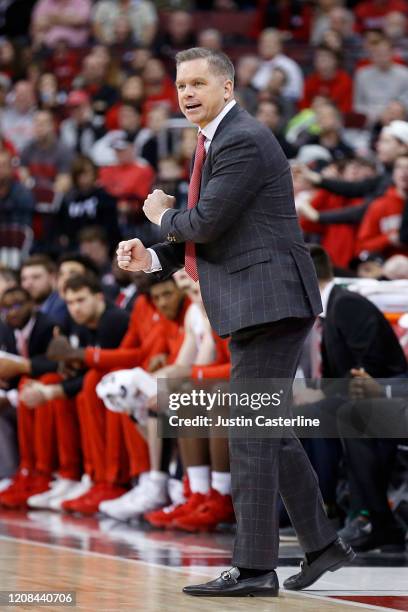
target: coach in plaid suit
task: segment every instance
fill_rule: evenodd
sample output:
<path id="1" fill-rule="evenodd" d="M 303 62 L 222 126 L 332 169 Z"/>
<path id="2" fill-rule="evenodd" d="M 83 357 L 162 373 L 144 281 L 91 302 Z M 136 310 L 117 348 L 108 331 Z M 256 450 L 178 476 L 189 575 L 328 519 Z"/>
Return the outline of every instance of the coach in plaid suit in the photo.
<path id="1" fill-rule="evenodd" d="M 272 133 L 236 104 L 233 95 L 234 68 L 225 54 L 198 48 L 177 54 L 177 86 L 181 111 L 200 128 L 189 194 L 189 209 L 184 211 L 172 210 L 173 198 L 156 189 L 143 205 L 146 216 L 160 227 L 165 242 L 146 250 L 137 238 L 119 244 L 118 264 L 125 269 L 155 272 L 165 279 L 184 265 L 192 276 L 199 279 L 204 304 L 213 328 L 221 336 L 231 335 L 232 379 L 274 378 L 293 379 L 303 343 L 321 309 L 320 295 L 312 261 L 304 244 L 295 209 L 289 164 Z M 230 450 L 233 500 L 237 521 L 237 533 L 233 557 L 234 567 L 209 583 L 187 587 L 183 590 L 190 595 L 236 596 L 261 593 L 277 596 L 278 582 L 274 569 L 278 564 L 279 522 L 277 510 L 279 492 L 282 497 L 306 555 L 300 572 L 285 582 L 285 588 L 300 589 L 310 585 L 328 569 L 333 570 L 350 561 L 354 553 L 339 540 L 325 513 L 316 477 L 298 439 L 293 434 L 281 439 L 247 439 L 230 437 Z M 190 203 L 190 190 L 197 191 L 197 202 Z"/>

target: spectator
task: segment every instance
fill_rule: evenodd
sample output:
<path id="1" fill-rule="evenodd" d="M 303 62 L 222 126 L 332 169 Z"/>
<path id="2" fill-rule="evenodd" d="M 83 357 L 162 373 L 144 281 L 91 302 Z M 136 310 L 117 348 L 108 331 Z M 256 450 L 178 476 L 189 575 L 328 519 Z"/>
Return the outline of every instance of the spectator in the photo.
<path id="1" fill-rule="evenodd" d="M 2 113 L 0 127 L 2 136 L 11 142 L 19 153 L 33 137 L 34 129 L 34 112 L 36 103 L 33 86 L 27 81 L 18 81 L 14 87 L 12 94 L 12 101 Z"/>
<path id="2" fill-rule="evenodd" d="M 74 86 L 85 91 L 90 96 L 94 112 L 99 115 L 104 115 L 107 110 L 116 102 L 118 95 L 117 91 L 115 87 L 107 83 L 108 72 L 107 74 L 108 66 L 106 60 L 99 54 L 92 52 L 84 58 L 81 72 L 74 81 Z"/>
<path id="3" fill-rule="evenodd" d="M 77 236 L 80 254 L 85 256 L 92 260 L 98 269 L 98 276 L 100 277 L 103 287 L 111 289 L 115 282 L 112 273 L 111 263 L 110 244 L 107 231 L 105 228 L 98 226 L 91 226 L 82 228 Z"/>
<path id="4" fill-rule="evenodd" d="M 109 132 L 102 138 L 96 142 L 92 149 L 91 154 L 93 160 L 99 166 L 116 165 L 117 157 L 112 147 L 112 143 L 119 138 L 124 138 L 133 143 L 135 156 L 144 158 L 156 169 L 158 158 L 158 141 L 151 127 L 141 128 L 141 114 L 139 109 L 131 103 L 123 103 L 118 112 L 118 130 L 113 130 Z M 161 112 L 159 108 L 153 108 L 149 113 L 148 117 Z M 167 113 L 165 112 L 165 119 L 167 119 Z"/>
<path id="5" fill-rule="evenodd" d="M 213 28 L 210 28 L 201 30 L 198 34 L 197 46 L 218 51 L 222 51 L 223 46 L 223 42 L 222 35 L 220 31 Z"/>
<path id="6" fill-rule="evenodd" d="M 34 137 L 23 150 L 21 156 L 21 173 L 26 183 L 32 185 L 38 208 L 52 213 L 51 206 L 56 195 L 64 193 L 69 185 L 69 170 L 73 155 L 70 149 L 60 142 L 57 136 L 53 115 L 48 111 L 38 111 L 34 118 Z"/>
<path id="7" fill-rule="evenodd" d="M 165 60 L 173 60 L 177 52 L 185 48 L 194 47 L 198 44 L 196 38 L 193 28 L 193 18 L 191 13 L 183 10 L 176 10 L 170 12 L 166 28 L 163 34 L 158 36 L 154 44 L 155 54 Z"/>
<path id="8" fill-rule="evenodd" d="M 352 108 L 352 81 L 349 75 L 343 70 L 339 69 L 340 61 L 340 55 L 326 46 L 321 45 L 316 49 L 314 57 L 314 71 L 306 78 L 305 83 L 304 95 L 300 105 L 301 108 L 309 108 L 315 96 L 324 96 L 330 99 L 342 113 L 350 112 Z"/>
<path id="9" fill-rule="evenodd" d="M 276 30 L 272 29 L 266 29 L 261 34 L 258 43 L 258 51 L 262 60 L 261 64 L 252 81 L 253 86 L 259 90 L 265 89 L 270 79 L 273 68 L 280 67 L 287 75 L 288 81 L 284 90 L 284 95 L 294 100 L 299 100 L 303 94 L 303 77 L 299 65 L 282 52 L 281 34 Z"/>
<path id="10" fill-rule="evenodd" d="M 298 0 L 280 0 L 276 2 L 265 2 L 259 3 L 260 7 L 260 18 L 263 28 L 275 28 L 281 31 L 283 36 L 288 39 L 293 39 L 300 42 L 305 43 L 309 42 L 312 13 L 311 7 L 307 4 Z"/>
<path id="11" fill-rule="evenodd" d="M 376 252 L 386 257 L 398 254 L 408 254 L 408 247 L 400 244 L 400 231 L 402 216 L 408 201 L 408 155 L 398 157 L 394 164 L 393 177 L 394 186 L 389 188 L 382 197 L 373 201 L 365 214 L 357 238 L 356 251 L 358 255 L 361 251 Z"/>
<path id="12" fill-rule="evenodd" d="M 56 279 L 57 267 L 53 261 L 45 255 L 33 255 L 24 261 L 21 268 L 20 277 L 21 285 L 30 295 L 39 310 L 48 316 L 51 320 L 60 326 L 65 321 L 67 314 L 66 306 L 56 290 Z"/>
<path id="13" fill-rule="evenodd" d="M 408 5 L 406 0 L 365 0 L 358 3 L 358 5 L 355 9 L 355 13 L 357 29 L 361 32 L 370 29 L 381 29 L 384 25 L 386 15 L 391 12 L 396 11 L 406 14 L 408 10 Z"/>
<path id="14" fill-rule="evenodd" d="M 392 121 L 402 121 L 406 122 L 408 118 L 408 114 L 406 106 L 402 102 L 398 100 L 391 100 L 387 105 L 376 123 L 373 125 L 371 133 L 371 140 L 372 148 L 374 149 L 378 138 L 381 131 L 383 127 L 390 125 Z"/>
<path id="15" fill-rule="evenodd" d="M 50 48 L 55 47 L 61 40 L 71 47 L 80 47 L 85 45 L 88 39 L 89 33 L 89 23 L 91 8 L 91 4 L 90 0 L 38 0 L 33 10 L 31 30 L 34 45 L 36 48 L 43 46 Z"/>
<path id="16" fill-rule="evenodd" d="M 11 157 L 9 152 L 4 150 L 0 152 L 0 223 L 5 224 L 9 224 L 14 223 L 23 226 L 31 226 L 34 207 L 34 199 L 31 193 L 20 181 L 16 179 Z"/>
<path id="17" fill-rule="evenodd" d="M 354 110 L 366 115 L 367 119 L 371 124 L 377 120 L 390 100 L 397 99 L 408 105 L 408 68 L 394 63 L 392 57 L 392 47 L 390 41 L 384 38 L 372 47 L 372 55 L 371 57 L 373 65 L 361 68 L 356 72 L 354 79 Z"/>
<path id="18" fill-rule="evenodd" d="M 145 91 L 145 99 L 143 107 L 143 114 L 146 115 L 151 109 L 155 105 L 159 102 L 163 102 L 167 104 L 170 112 L 178 112 L 178 105 L 176 91 L 174 84 L 166 73 L 163 63 L 159 59 L 152 58 L 147 61 L 143 71 L 143 79 Z"/>
<path id="19" fill-rule="evenodd" d="M 102 167 L 100 171 L 100 182 L 110 194 L 117 198 L 122 225 L 121 230 L 130 235 L 135 231 L 139 234 L 143 229 L 148 232 L 151 225 L 145 221 L 142 211 L 142 204 L 151 190 L 154 178 L 154 172 L 151 166 L 142 160 L 136 160 L 134 152 L 133 142 L 128 140 L 125 135 L 121 135 L 112 142 L 112 148 L 116 153 L 117 165 L 113 166 Z M 145 236 L 149 239 L 149 234 Z"/>
<path id="20" fill-rule="evenodd" d="M 288 79 L 286 72 L 280 67 L 274 67 L 266 88 L 259 92 L 257 96 L 258 102 L 267 101 L 277 101 L 281 109 L 285 122 L 285 123 L 291 119 L 295 113 L 296 107 L 297 106 L 293 100 L 287 97 L 284 93 Z"/>
<path id="21" fill-rule="evenodd" d="M 68 249 L 74 251 L 78 246 L 78 233 L 83 229 L 90 226 L 98 226 L 105 229 L 109 236 L 109 245 L 112 250 L 120 239 L 118 224 L 116 199 L 110 195 L 101 187 L 97 183 L 97 169 L 94 163 L 88 157 L 78 156 L 74 161 L 71 167 L 71 179 L 72 189 L 64 196 L 56 218 L 59 248 L 64 250 Z"/>
<path id="22" fill-rule="evenodd" d="M 348 49 L 351 47 L 361 47 L 361 37 L 354 32 L 354 16 L 352 11 L 342 6 L 338 6 L 331 9 L 329 13 L 329 21 L 330 29 L 340 35 L 344 48 Z"/>
<path id="23" fill-rule="evenodd" d="M 186 179 L 182 161 L 175 156 L 170 156 L 166 157 L 162 157 L 158 163 L 158 171 L 157 180 L 155 184 L 156 189 L 161 189 L 166 193 L 175 197 L 174 209 L 182 209 L 187 207 L 188 189 L 188 182 Z"/>
<path id="24" fill-rule="evenodd" d="M 297 147 L 289 143 L 284 136 L 284 129 L 281 110 L 277 102 L 269 101 L 264 101 L 259 104 L 256 116 L 258 120 L 269 128 L 274 134 L 288 159 L 291 159 L 295 157 L 298 151 Z"/>
<path id="25" fill-rule="evenodd" d="M 115 35 L 118 21 L 125 19 L 129 25 L 136 44 L 143 46 L 149 46 L 152 42 L 156 32 L 157 24 L 157 17 L 154 5 L 150 0 L 142 0 L 139 2 L 132 2 L 132 0 L 100 0 L 96 2 L 93 11 L 93 30 L 95 38 L 104 44 L 111 44 L 116 42 Z"/>
<path id="26" fill-rule="evenodd" d="M 331 104 L 325 104 L 318 107 L 316 111 L 316 118 L 319 131 L 318 135 L 314 136 L 308 136 L 305 144 L 318 144 L 327 149 L 334 160 L 338 160 L 350 158 L 354 156 L 354 150 L 344 140 L 342 134 L 343 129 L 341 115 L 335 106 Z"/>
<path id="27" fill-rule="evenodd" d="M 330 14 L 332 10 L 342 4 L 341 0 L 317 0 L 315 4 L 313 17 L 312 18 L 310 38 L 310 43 L 315 44 L 319 44 L 325 31 L 329 29 L 330 25 Z"/>
<path id="28" fill-rule="evenodd" d="M 124 81 L 120 89 L 120 100 L 111 108 L 107 111 L 105 123 L 107 130 L 112 130 L 119 129 L 118 118 L 118 114 L 122 104 L 127 103 L 139 108 L 142 106 L 144 95 L 144 85 L 141 76 L 135 75 L 131 75 Z"/>
<path id="29" fill-rule="evenodd" d="M 60 92 L 58 88 L 58 81 L 53 73 L 46 72 L 40 76 L 37 85 L 37 96 L 39 108 L 41 110 L 48 110 L 53 113 L 56 118 L 61 119 L 64 111 L 64 105 L 66 101 L 66 96 L 65 92 Z"/>
<path id="30" fill-rule="evenodd" d="M 260 61 L 258 57 L 254 55 L 243 55 L 237 60 L 235 80 L 236 78 L 235 96 L 239 101 L 239 102 L 250 114 L 255 114 L 257 107 L 257 90 L 253 87 L 252 82 L 253 78 L 259 67 Z"/>
<path id="31" fill-rule="evenodd" d="M 60 124 L 60 134 L 61 142 L 72 151 L 84 155 L 89 155 L 93 145 L 104 133 L 104 124 L 102 118 L 93 112 L 88 94 L 84 91 L 80 90 L 73 90 L 69 95 L 66 102 L 66 106 L 70 115 Z"/>
<path id="32" fill-rule="evenodd" d="M 98 278 L 98 268 L 94 262 L 88 257 L 75 252 L 76 253 L 66 253 L 59 257 L 57 264 L 58 269 L 57 272 L 57 290 L 61 298 L 64 298 L 65 284 L 68 279 L 74 276 L 81 275 L 92 275 Z"/>

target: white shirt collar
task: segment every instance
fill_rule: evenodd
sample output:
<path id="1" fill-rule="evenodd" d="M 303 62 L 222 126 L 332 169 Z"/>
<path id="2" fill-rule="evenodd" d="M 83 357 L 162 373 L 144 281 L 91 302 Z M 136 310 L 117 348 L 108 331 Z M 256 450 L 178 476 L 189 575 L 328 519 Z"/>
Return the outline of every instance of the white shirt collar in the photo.
<path id="1" fill-rule="evenodd" d="M 228 103 L 216 117 L 205 126 L 202 130 L 200 128 L 199 132 L 203 133 L 206 138 L 205 146 L 207 151 L 209 147 L 217 129 L 222 120 L 227 114 L 236 104 L 236 100 L 234 99 Z"/>
<path id="2" fill-rule="evenodd" d="M 327 313 L 327 308 L 330 296 L 332 290 L 335 285 L 335 281 L 333 280 L 330 282 L 320 291 L 323 311 L 319 316 L 323 318 L 325 318 Z"/>

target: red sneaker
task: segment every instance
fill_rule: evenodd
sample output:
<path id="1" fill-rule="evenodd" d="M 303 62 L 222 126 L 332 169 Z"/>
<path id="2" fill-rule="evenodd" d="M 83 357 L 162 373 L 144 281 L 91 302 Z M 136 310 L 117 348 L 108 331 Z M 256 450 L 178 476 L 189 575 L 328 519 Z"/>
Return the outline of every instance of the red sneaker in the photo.
<path id="1" fill-rule="evenodd" d="M 9 494 L 13 494 L 18 491 L 19 492 L 27 489 L 28 484 L 33 477 L 33 473 L 26 470 L 19 470 L 13 477 L 11 482 L 9 486 L 0 493 L 0 505 L 2 502 L 2 497 L 4 496 L 7 498 Z"/>
<path id="2" fill-rule="evenodd" d="M 192 512 L 174 520 L 173 526 L 179 529 L 191 532 L 204 531 L 211 531 L 220 523 L 232 523 L 235 519 L 231 496 L 229 495 L 222 495 L 217 491 L 212 488 L 207 495 L 203 503 Z"/>
<path id="3" fill-rule="evenodd" d="M 24 476 L 19 485 L 17 482 L 16 485 L 13 489 L 12 485 L 4 492 L 1 498 L 1 503 L 5 508 L 14 509 L 25 508 L 26 506 L 27 499 L 33 495 L 43 493 L 49 489 L 50 479 L 46 476 L 32 474 L 28 477 Z"/>
<path id="4" fill-rule="evenodd" d="M 160 528 L 172 528 L 175 520 L 193 512 L 205 501 L 206 495 L 199 493 L 192 493 L 188 498 L 186 502 L 182 504 L 174 504 L 145 514 L 144 517 L 151 525 Z"/>
<path id="5" fill-rule="evenodd" d="M 113 499 L 118 497 L 126 493 L 127 489 L 113 484 L 100 483 L 94 485 L 87 493 L 75 499 L 66 501 L 62 503 L 62 509 L 68 512 L 75 512 L 87 515 L 97 514 L 99 505 L 103 501 Z"/>

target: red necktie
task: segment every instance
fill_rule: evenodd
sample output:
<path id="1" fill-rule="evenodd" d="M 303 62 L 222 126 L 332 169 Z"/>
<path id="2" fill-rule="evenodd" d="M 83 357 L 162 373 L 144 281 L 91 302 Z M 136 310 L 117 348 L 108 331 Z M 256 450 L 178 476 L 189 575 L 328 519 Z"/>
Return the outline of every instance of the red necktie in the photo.
<path id="1" fill-rule="evenodd" d="M 188 195 L 188 209 L 195 207 L 198 203 L 200 191 L 202 168 L 204 164 L 206 153 L 204 145 L 206 138 L 202 133 L 199 133 L 195 155 L 194 164 L 189 186 Z M 195 247 L 195 243 L 191 241 L 186 241 L 185 246 L 185 268 L 186 272 L 194 281 L 198 281 L 198 274 Z"/>

